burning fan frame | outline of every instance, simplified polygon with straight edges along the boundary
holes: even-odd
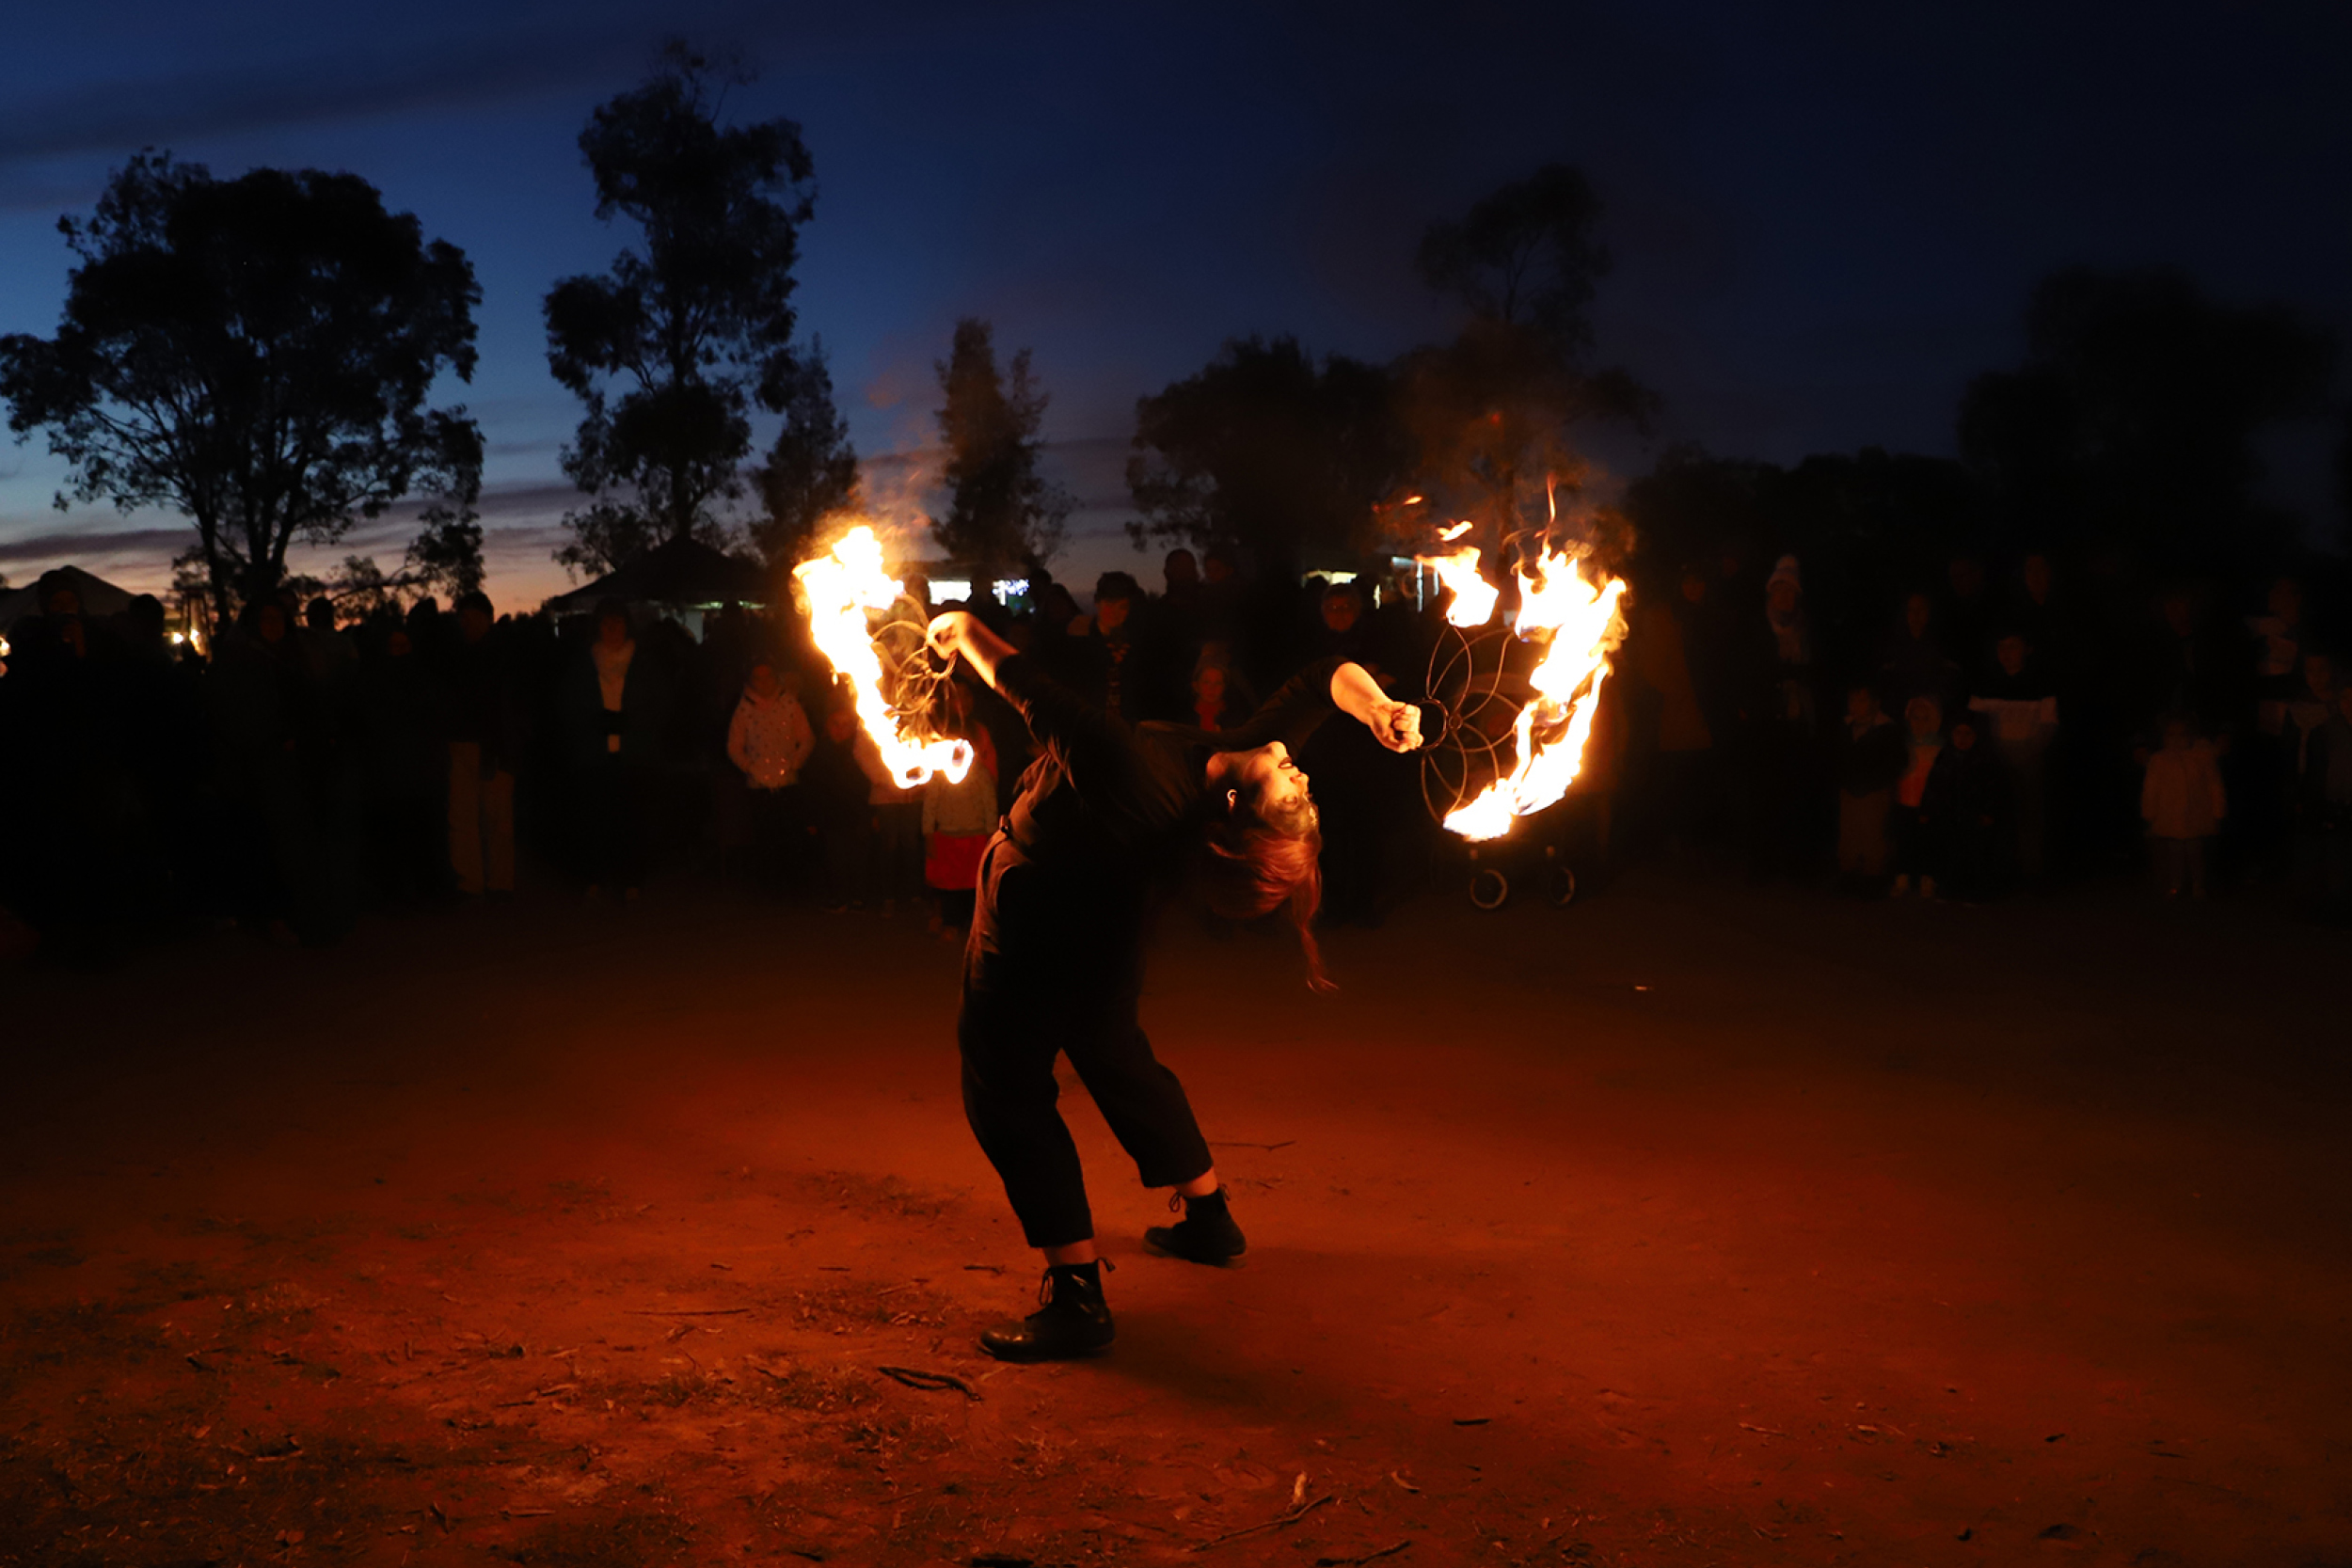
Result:
[[[1534,694],[1525,676],[1540,656],[1498,622],[1468,632],[1445,624],[1431,650],[1424,684],[1425,739],[1421,759],[1421,787],[1425,807],[1438,824],[1509,771],[1516,760],[1516,726],[1520,713]],[[1470,902],[1483,911],[1500,910],[1512,897],[1514,879],[1533,884],[1546,902],[1564,909],[1574,901],[1578,888],[1576,874],[1557,844],[1530,842],[1516,827],[1502,838],[1467,843]],[[1434,709],[1436,723],[1425,721]]]
[[[906,736],[924,742],[952,738],[942,721],[953,673],[953,661],[941,659],[929,644],[927,607],[902,593],[874,626],[869,636],[882,670],[882,689],[890,713]]]

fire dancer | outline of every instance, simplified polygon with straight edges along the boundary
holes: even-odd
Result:
[[[982,1349],[1007,1361],[1060,1359],[1100,1353],[1114,1339],[1077,1151],[1056,1106],[1055,1059],[1065,1053],[1149,1187],[1174,1187],[1182,1221],[1145,1232],[1152,1251],[1203,1264],[1230,1264],[1246,1247],[1181,1083],[1154,1055],[1138,1022],[1147,900],[1153,885],[1194,860],[1211,907],[1232,918],[1252,918],[1286,906],[1303,942],[1311,985],[1327,990],[1310,927],[1319,895],[1317,812],[1290,748],[1335,708],[1359,720],[1392,752],[1420,745],[1418,708],[1388,699],[1361,666],[1334,660],[1309,667],[1241,727],[1216,733],[1155,722],[1127,730],[1089,708],[967,611],[950,611],[930,624],[931,646],[964,661],[1021,713],[1043,753],[1024,778],[1017,801],[987,849],[966,956],[959,1036],[967,1117],[1031,1243],[1047,1262],[1038,1312],[983,1334]]]

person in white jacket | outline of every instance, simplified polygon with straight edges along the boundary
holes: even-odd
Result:
[[[801,873],[806,836],[799,787],[800,771],[814,748],[814,732],[797,694],[797,673],[780,673],[774,661],[764,658],[755,662],[729,725],[727,758],[744,775],[752,816],[754,844],[766,876],[772,881],[791,880]]]

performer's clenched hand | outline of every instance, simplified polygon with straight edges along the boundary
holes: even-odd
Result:
[[[1407,752],[1420,747],[1422,741],[1419,705],[1410,703],[1383,700],[1373,705],[1373,711],[1364,721],[1379,743],[1391,752]]]
[[[970,610],[948,610],[932,619],[927,629],[927,642],[942,657],[951,661],[960,655],[993,689],[996,683],[996,669],[1000,661],[1016,651]]]
[[[1331,677],[1330,695],[1335,705],[1367,726],[1385,748],[1399,753],[1416,749],[1421,743],[1419,708],[1414,705],[1389,700],[1370,673],[1358,663],[1350,662],[1340,665]]]
[[[930,647],[944,658],[952,659],[958,653],[965,634],[965,628],[977,619],[970,611],[958,610],[942,612],[930,622],[927,630],[927,640]]]

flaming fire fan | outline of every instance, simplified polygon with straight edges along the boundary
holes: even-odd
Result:
[[[827,553],[801,562],[794,574],[806,605],[814,641],[852,693],[857,716],[901,790],[918,787],[937,772],[960,782],[974,761],[970,743],[945,736],[943,705],[951,668],[927,646],[925,610],[884,568],[882,546],[871,527],[861,525],[849,531]]]

